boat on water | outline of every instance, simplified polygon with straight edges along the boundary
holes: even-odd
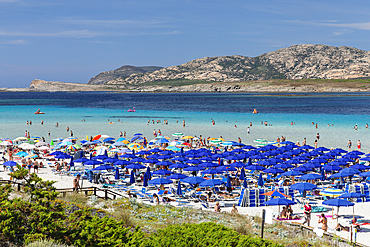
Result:
[[[40,111],[40,109],[39,109],[33,114],[45,114],[45,113]]]
[[[133,109],[128,109],[127,112],[136,112],[135,107],[131,108]]]

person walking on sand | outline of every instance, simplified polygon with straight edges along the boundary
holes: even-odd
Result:
[[[247,134],[250,134],[250,127],[247,127]]]
[[[350,139],[347,144],[348,149],[351,150],[352,143]]]
[[[304,206],[304,217],[305,219],[303,223],[302,222],[303,226],[306,222],[307,223],[309,227],[310,225],[311,213],[312,209],[309,203],[310,202],[306,202],[306,204]]]
[[[79,187],[80,189],[79,180],[81,176],[79,173],[76,177],[76,178],[73,179],[73,190],[74,192],[78,192]]]

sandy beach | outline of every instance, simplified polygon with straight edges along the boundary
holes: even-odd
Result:
[[[77,174],[82,174],[86,168],[92,168],[76,163],[69,173],[61,173],[55,171],[55,161],[47,161],[51,156],[46,156],[42,161],[45,166],[39,169],[38,174],[42,179],[56,181],[55,188],[72,188],[73,184],[73,180]],[[339,212],[339,217],[338,222],[344,226],[350,226],[350,221],[354,210],[356,217],[363,223],[370,219],[370,212],[368,209],[370,202],[355,203],[355,207],[340,207]],[[315,206],[323,206],[329,210],[324,214],[328,216],[328,232],[335,234],[345,239],[350,239],[350,233],[345,231],[335,231],[334,229],[337,224],[337,219],[332,219],[331,215],[335,215],[337,211],[336,207],[332,208],[322,204],[322,199],[309,200]],[[196,202],[192,200],[183,199],[179,200],[174,194],[165,196],[174,200],[168,203],[173,206],[186,206],[202,210],[210,210],[214,212],[215,202],[208,202],[205,207],[204,202]],[[279,214],[278,210],[279,206],[247,207],[242,207],[236,206],[240,214],[252,216],[261,216],[263,209],[273,211],[274,215]],[[361,244],[368,245],[370,238],[370,226],[366,224],[361,226],[361,230],[356,234],[356,241]],[[221,211],[230,212],[233,204],[238,205],[239,196],[234,199],[221,199]],[[320,213],[312,213],[310,227],[320,235],[322,232],[320,223],[318,223]],[[289,221],[297,224],[303,224],[303,205],[299,204],[292,205],[293,213],[302,219]],[[142,184],[135,183],[126,187],[134,194],[137,193],[138,195],[142,193]],[[116,183],[126,182],[130,179],[118,180],[114,180],[114,172],[108,172],[103,176]],[[96,186],[102,188],[103,184],[90,183],[88,180],[84,179],[79,183],[84,187]],[[128,197],[127,190],[121,190],[115,186],[109,188],[120,194],[124,197]],[[149,198],[137,197],[137,200],[147,204],[154,205],[155,201]],[[9,170],[0,172],[0,178],[6,180],[10,179]],[[145,192],[152,195],[158,193],[157,187],[148,187]],[[166,190],[170,191],[171,189],[176,190],[177,183],[175,181],[171,186],[166,185]],[[233,190],[233,193],[240,194],[243,187]],[[353,234],[353,239],[355,238]]]

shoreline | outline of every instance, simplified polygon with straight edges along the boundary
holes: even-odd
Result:
[[[230,82],[218,82],[203,84],[177,85],[159,85],[151,85],[129,84],[103,84],[99,85],[76,83],[71,83],[51,81],[33,80],[28,88],[0,88],[0,92],[84,92],[101,91],[123,93],[285,93],[351,93],[370,92],[370,84],[350,81],[344,82],[316,82],[312,81],[308,82],[300,81],[262,81]]]

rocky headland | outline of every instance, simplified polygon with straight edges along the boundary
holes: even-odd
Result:
[[[54,81],[34,80],[27,89],[0,89],[2,91],[110,91],[133,92],[363,92],[370,91],[370,52],[346,46],[337,47],[322,45],[302,44],[304,45],[295,45],[260,55],[256,57],[248,57],[239,55],[215,57],[207,57],[194,60],[181,65],[164,68],[155,66],[139,67],[125,65],[117,69],[100,73],[90,79],[87,84],[79,83],[67,83]]]

